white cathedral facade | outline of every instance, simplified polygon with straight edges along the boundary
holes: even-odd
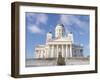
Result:
[[[59,54],[63,55],[61,56],[65,58],[74,57],[83,57],[83,46],[79,44],[75,44],[74,41],[73,33],[69,32],[71,33],[65,34],[65,32],[64,25],[62,24],[57,24],[57,26],[55,28],[55,35],[53,38],[52,32],[48,32],[46,36],[46,43],[43,45],[37,45],[35,48],[35,58],[42,58],[40,59],[44,58],[42,59],[47,58],[57,58]]]

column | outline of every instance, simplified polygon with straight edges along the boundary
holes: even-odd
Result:
[[[50,47],[50,59],[52,55],[52,44]]]
[[[42,54],[41,56],[42,52],[41,50],[40,53],[40,58],[42,58]]]
[[[51,52],[51,48],[49,44],[48,54],[48,58],[50,58]]]
[[[66,59],[66,46],[64,44],[64,56]]]
[[[56,53],[57,58],[58,56],[58,45],[56,45],[56,51],[57,49]]]
[[[56,55],[56,48],[54,44],[54,52],[53,56],[55,59]]]
[[[61,54],[62,52],[62,57],[64,57],[64,45],[62,45],[62,51]]]
[[[64,53],[65,63],[67,61],[66,58],[67,60],[66,55],[66,46],[64,44],[63,48],[64,46]]]
[[[72,57],[72,45],[70,45],[70,57]]]
[[[39,49],[39,57],[40,59],[40,55],[41,51]]]
[[[55,57],[54,56],[54,45],[52,45],[51,48],[51,58]]]
[[[53,56],[55,59],[55,54],[56,52],[55,51],[56,49],[54,44],[54,52]]]
[[[66,59],[68,56],[68,46],[66,44]]]
[[[47,58],[47,49],[45,49],[45,58]]]

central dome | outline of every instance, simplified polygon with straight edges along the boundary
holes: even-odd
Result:
[[[58,38],[62,38],[64,33],[64,25],[62,24],[57,24],[56,28],[55,29],[55,37]]]
[[[57,24],[56,29],[63,29],[64,25],[62,24]]]

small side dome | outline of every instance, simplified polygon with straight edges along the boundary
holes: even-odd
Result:
[[[69,32],[68,34],[68,38],[73,42],[74,42],[73,37],[73,32]]]
[[[70,34],[73,34],[73,32],[70,32]]]
[[[52,39],[52,34],[53,33],[49,32],[47,34],[47,41],[53,40]]]
[[[47,32],[51,34],[53,33],[51,32]]]
[[[52,35],[52,32],[48,32],[47,35]]]

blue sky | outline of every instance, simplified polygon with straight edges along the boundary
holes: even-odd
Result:
[[[71,32],[73,32],[74,38],[75,43],[80,44],[82,44],[84,47],[84,54],[85,56],[89,55],[90,51],[89,50],[89,27],[90,19],[89,17],[91,16],[87,15],[83,15],[67,14],[59,14],[43,13],[37,13],[31,12],[27,12],[25,13],[26,29],[26,44],[25,42],[26,46],[26,57],[28,58],[32,58],[34,55],[34,50],[36,45],[41,44],[45,44],[46,40],[45,42],[46,38],[46,33],[50,31],[51,31],[54,36],[55,33],[54,32],[56,25],[60,23],[64,25],[66,32],[66,33]]]

